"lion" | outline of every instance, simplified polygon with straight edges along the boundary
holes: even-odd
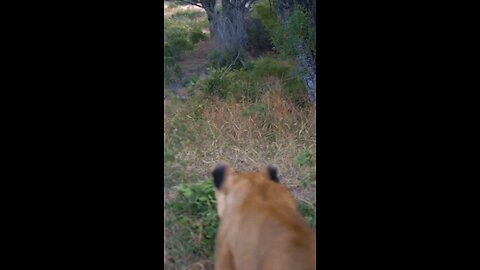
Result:
[[[311,270],[316,269],[316,237],[309,225],[298,211],[294,198],[285,187],[280,184],[276,167],[270,166],[258,172],[236,172],[229,166],[225,164],[218,164],[212,172],[217,202],[217,209],[220,220],[216,238],[214,260],[216,270]]]

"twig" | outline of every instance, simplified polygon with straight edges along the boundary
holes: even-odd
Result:
[[[230,69],[233,65],[233,63],[234,65],[239,57],[240,51],[241,50],[237,50],[237,55],[235,59],[229,66],[228,68],[227,66],[227,71],[231,70]]]

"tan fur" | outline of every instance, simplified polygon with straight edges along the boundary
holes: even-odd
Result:
[[[312,270],[316,268],[315,248],[316,249],[315,235],[303,217],[298,213],[294,199],[285,187],[271,180],[266,172],[252,172],[234,173],[232,169],[228,167],[225,179],[219,190],[215,190],[217,198],[217,207],[220,218],[220,223],[216,238],[215,265],[215,270]]]

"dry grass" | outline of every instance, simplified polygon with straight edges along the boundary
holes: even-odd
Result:
[[[171,5],[173,4],[167,1],[164,1],[164,16],[170,16],[175,13],[179,11],[202,11],[203,13],[203,9],[199,7],[191,5]]]
[[[200,96],[198,102],[166,104],[167,111],[164,115],[164,142],[166,146],[172,145],[174,139],[180,139],[182,145],[175,154],[178,160],[184,161],[189,165],[185,166],[186,175],[208,176],[211,168],[220,161],[225,161],[240,170],[249,170],[270,164],[276,164],[279,168],[284,183],[293,188],[298,185],[298,180],[308,168],[295,167],[293,161],[302,149],[307,149],[314,157],[316,153],[316,127],[314,114],[306,109],[297,108],[293,103],[280,94],[281,83],[277,80],[272,80],[267,84],[270,89],[261,98],[258,102],[243,102],[211,100],[206,105]],[[245,113],[259,104],[263,106],[257,112]],[[177,138],[184,133],[194,137],[192,138]],[[179,123],[183,124],[184,131],[180,132]]]
[[[315,115],[308,108],[300,108],[281,94],[282,83],[277,79],[270,79],[267,84],[268,90],[257,102],[241,101],[227,101],[216,99],[207,99],[200,94],[185,103],[174,100],[166,101],[164,115],[164,146],[173,150],[176,160],[165,164],[165,180],[167,201],[175,198],[174,186],[187,182],[197,182],[209,177],[212,167],[220,161],[227,162],[239,170],[253,170],[259,167],[274,164],[278,166],[282,183],[287,186],[297,199],[304,200],[308,203],[315,205],[316,199],[316,182],[311,183],[306,187],[302,187],[299,179],[315,173],[315,165],[301,166],[295,165],[294,161],[301,151],[308,151],[314,158],[316,153],[316,132]],[[180,233],[174,223],[167,227],[167,249],[174,251],[170,259],[176,262],[167,264],[168,269],[213,269],[207,257],[185,255],[179,263],[178,254],[190,254],[184,243],[175,242],[175,234]],[[195,242],[196,236],[192,235],[191,239]]]

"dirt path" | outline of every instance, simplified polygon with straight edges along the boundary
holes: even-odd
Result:
[[[188,51],[181,54],[180,59],[178,63],[181,69],[182,75],[179,82],[171,83],[167,86],[168,89],[174,92],[174,94],[183,99],[187,99],[187,92],[181,82],[190,81],[196,76],[199,78],[203,78],[206,74],[208,63],[208,56],[212,48],[212,44],[210,40],[202,41],[198,42],[195,47],[192,51]]]
[[[186,52],[182,54],[180,60],[179,64],[182,71],[183,79],[191,80],[195,74],[201,76],[205,75],[208,62],[208,56],[212,49],[212,43],[209,39],[205,41],[200,41],[192,51]]]
[[[212,43],[209,39],[196,44],[193,50],[182,53],[178,62],[181,70],[181,78],[176,82],[168,84],[167,88],[172,91],[176,95],[183,99],[187,99],[187,94],[182,83],[190,81],[196,76],[203,78],[206,73],[206,69],[208,65],[208,56],[212,50]],[[204,11],[200,8],[192,5],[178,6],[170,8],[168,2],[164,1],[164,16],[170,16],[174,13],[183,10],[195,10]],[[202,31],[208,35],[208,28]],[[163,98],[168,99],[168,95]]]

